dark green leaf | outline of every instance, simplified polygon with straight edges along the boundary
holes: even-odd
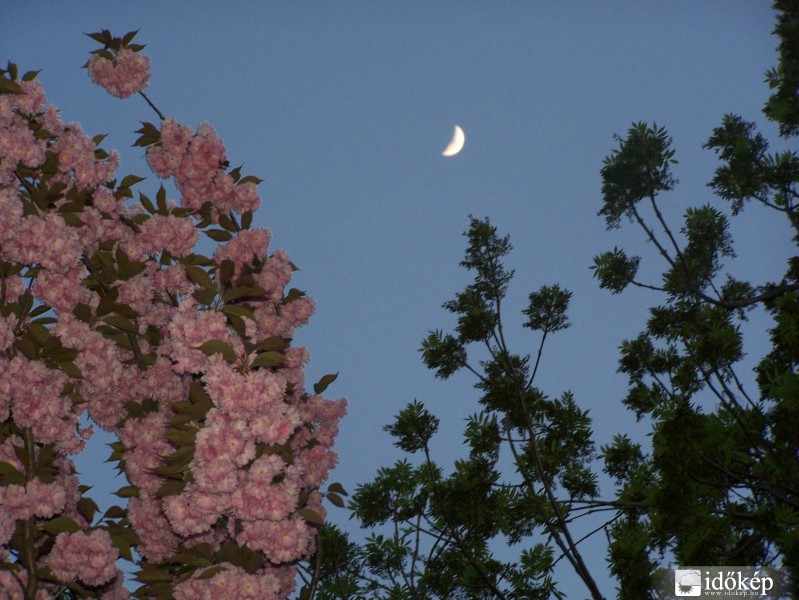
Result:
[[[232,346],[220,340],[209,340],[198,347],[202,352],[208,356],[215,354],[221,354],[228,363],[235,363],[238,359],[235,351]]]
[[[269,351],[258,354],[252,362],[252,367],[261,367],[272,368],[281,365],[285,360],[285,356],[279,352],[273,351]]]
[[[233,235],[229,232],[222,229],[210,229],[203,232],[210,238],[218,242],[224,242],[232,239]]]
[[[118,329],[129,333],[138,334],[138,327],[130,320],[118,315],[109,315],[102,318],[102,320]]]
[[[342,508],[346,505],[342,497],[335,493],[329,492],[325,495],[329,501],[336,506]]]
[[[322,394],[327,388],[327,387],[337,379],[338,373],[333,374],[327,374],[322,377],[314,386],[314,392],[317,394]]]
[[[0,78],[0,94],[16,94],[20,95],[25,93],[24,92],[19,84],[13,81],[4,78]]]
[[[118,187],[128,188],[144,180],[145,178],[130,174],[124,177],[120,183]]]
[[[148,197],[140,192],[139,199],[140,203],[145,209],[148,213],[152,214],[156,214],[156,208]]]
[[[255,317],[252,310],[242,305],[226,305],[222,308],[222,312],[223,312],[229,315],[234,315],[247,318],[251,320],[255,321]]]
[[[116,495],[123,498],[135,497],[139,498],[139,488],[132,485],[127,485],[129,486],[124,486],[114,493]]]
[[[266,295],[267,291],[259,286],[254,286],[250,287],[235,287],[224,292],[222,296],[223,301],[228,302],[240,298],[247,297],[260,298]]]
[[[328,492],[331,492],[345,496],[348,495],[344,488],[342,484],[337,482],[332,482],[328,487]]]
[[[80,526],[70,517],[61,516],[50,520],[44,524],[42,528],[50,534],[55,535],[64,532],[74,533],[81,530]]]
[[[155,494],[156,497],[163,497],[177,495],[181,493],[185,489],[186,483],[183,481],[172,479],[167,481],[159,487]]]
[[[307,522],[315,525],[324,526],[324,519],[316,512],[308,508],[302,508],[297,510],[297,514],[301,516]]]
[[[215,290],[216,287],[208,273],[202,268],[198,266],[190,264],[185,264],[184,268],[188,277],[195,283],[206,289],[211,290],[211,289]]]
[[[109,508],[103,515],[103,519],[116,519],[125,518],[127,515],[127,511],[119,506],[114,505]]]

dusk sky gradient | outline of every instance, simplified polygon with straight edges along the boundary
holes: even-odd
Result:
[[[685,208],[709,202],[728,210],[706,185],[718,163],[713,153],[701,148],[726,112],[754,121],[779,148],[774,128],[760,112],[768,94],[763,75],[777,60],[770,2],[752,0],[521,2],[71,2],[5,1],[0,12],[0,60],[16,62],[22,71],[41,69],[39,79],[65,122],[80,121],[86,134],[109,133],[102,146],[122,153],[121,175],[132,173],[149,177],[135,188],[153,197],[160,182],[145,166],[142,149],[130,148],[140,121],[159,121],[140,96],[119,101],[91,82],[82,66],[97,44],[83,34],[109,28],[116,36],[135,29],[154,65],[147,94],[162,112],[193,128],[207,120],[223,140],[232,166],[244,163],[243,173],[260,176],[262,205],[253,222],[273,231],[271,250],[283,248],[300,268],[292,284],[315,297],[318,312],[294,339],[312,352],[308,381],[339,371],[326,396],[349,398],[349,407],[336,446],[341,462],[328,481],[340,481],[350,492],[401,456],[382,426],[415,397],[443,420],[433,451],[446,470],[461,451],[464,419],[478,409],[474,379],[463,374],[443,383],[423,366],[418,350],[429,329],[453,327],[454,320],[441,306],[471,280],[461,267],[469,215],[489,218],[515,247],[506,265],[516,270],[505,312],[510,343],[517,352],[535,352],[539,340],[520,327],[528,293],[553,282],[572,291],[571,327],[548,341],[537,385],[552,396],[569,389],[594,420],[597,448],[622,431],[642,440],[649,427],[622,407],[627,378],[616,372],[619,343],[645,328],[647,309],[661,299],[654,293],[630,289],[618,297],[600,289],[589,268],[595,255],[618,246],[643,256],[642,276],[655,284],[664,265],[632,224],[608,233],[600,216],[602,160],[634,121],[665,125],[675,141],[677,189],[661,201],[676,233]],[[779,279],[794,248],[784,222],[752,205],[731,222],[738,257],[729,272],[758,282]],[[126,483],[98,466],[107,456],[106,438],[98,434],[79,466],[104,508],[116,501],[108,494]],[[753,366],[766,350],[768,319],[752,313],[749,364]],[[600,533],[588,556],[605,592],[612,597]],[[466,146],[456,157],[441,157],[456,123],[466,132]],[[566,569],[559,571],[569,598],[581,598],[583,590]],[[354,532],[344,510],[330,507],[329,520]]]

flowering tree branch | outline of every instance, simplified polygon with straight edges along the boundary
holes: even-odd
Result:
[[[346,403],[321,397],[335,376],[329,374],[307,391],[303,370],[309,351],[290,345],[295,329],[309,322],[315,302],[297,289],[287,289],[294,268],[284,251],[267,252],[271,236],[267,229],[249,227],[260,202],[256,187],[260,180],[229,168],[224,145],[207,122],[195,131],[163,115],[142,91],[149,81],[150,62],[130,32],[119,39],[106,30],[89,36],[102,44],[85,65],[92,80],[120,99],[140,93],[161,119],[160,127],[145,123],[136,144],[146,149],[149,166],[160,177],[173,179],[181,195],[177,204],[160,187],[153,200],[132,188],[143,179],[133,175],[115,179],[120,155],[100,148],[101,137],[88,138],[77,124],[65,125],[31,72],[21,76],[13,64],[0,73],[0,279],[0,589],[12,598],[36,598],[68,590],[73,597],[127,598],[116,560],[138,554],[139,595],[160,598],[194,598],[223,591],[241,598],[285,598],[294,590],[298,563],[313,556],[324,520],[323,495],[340,504],[343,489],[333,484],[325,495],[319,490],[337,459],[332,447]],[[93,428],[79,429],[78,418],[85,413],[95,424],[116,435],[112,455],[129,482],[116,493],[129,501],[126,508],[114,506],[96,520],[97,505],[84,494],[69,456],[81,451]],[[193,251],[202,233],[218,244],[210,258]]]

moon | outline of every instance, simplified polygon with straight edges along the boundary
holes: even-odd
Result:
[[[453,136],[447,147],[442,153],[443,156],[448,157],[454,156],[461,151],[465,143],[465,136],[463,130],[457,125],[455,125]]]

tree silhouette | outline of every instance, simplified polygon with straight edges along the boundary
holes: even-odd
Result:
[[[658,282],[637,275],[643,259],[619,247],[595,257],[592,268],[600,286],[618,295],[631,285],[657,291],[660,299],[638,337],[621,342],[619,370],[628,376],[629,390],[622,403],[652,427],[647,447],[622,432],[595,454],[590,418],[568,391],[554,397],[535,387],[541,356],[549,336],[568,326],[569,292],[552,284],[530,294],[525,324],[539,339],[536,355],[517,355],[507,344],[503,329],[503,300],[514,275],[501,263],[512,247],[487,220],[471,218],[463,267],[474,275],[473,282],[443,307],[458,317],[454,332],[433,331],[422,342],[423,361],[441,379],[467,369],[476,379],[481,411],[467,419],[464,435],[467,454],[447,473],[434,460],[429,447],[440,421],[418,401],[411,402],[386,428],[399,448],[413,456],[384,469],[356,490],[349,508],[370,534],[362,544],[352,543],[344,532],[331,526],[323,533],[320,598],[560,598],[552,567],[563,558],[594,599],[604,597],[581,555],[575,522],[598,523],[591,531],[607,535],[607,561],[621,599],[657,598],[657,581],[665,564],[790,566],[799,564],[799,257],[790,258],[780,281],[747,281],[735,277],[735,248],[728,222],[746,210],[774,210],[784,214],[792,241],[799,242],[799,158],[793,150],[774,152],[754,124],[728,114],[704,145],[721,159],[710,186],[720,201],[687,209],[678,230],[664,215],[660,205],[675,186],[673,143],[665,127],[634,123],[605,160],[601,170],[603,203],[599,211],[610,231],[631,223],[639,228],[664,269]],[[799,5],[778,0],[776,34],[780,40],[778,67],[766,73],[771,95],[763,111],[789,143],[799,131]],[[744,340],[741,326],[753,311],[767,311],[772,318],[771,349],[756,367],[757,390],[747,388],[742,371]],[[600,498],[598,468],[616,483],[608,499]],[[799,580],[788,581],[793,594],[799,593]],[[501,559],[491,548],[508,547]],[[776,232],[763,232],[765,244]]]

